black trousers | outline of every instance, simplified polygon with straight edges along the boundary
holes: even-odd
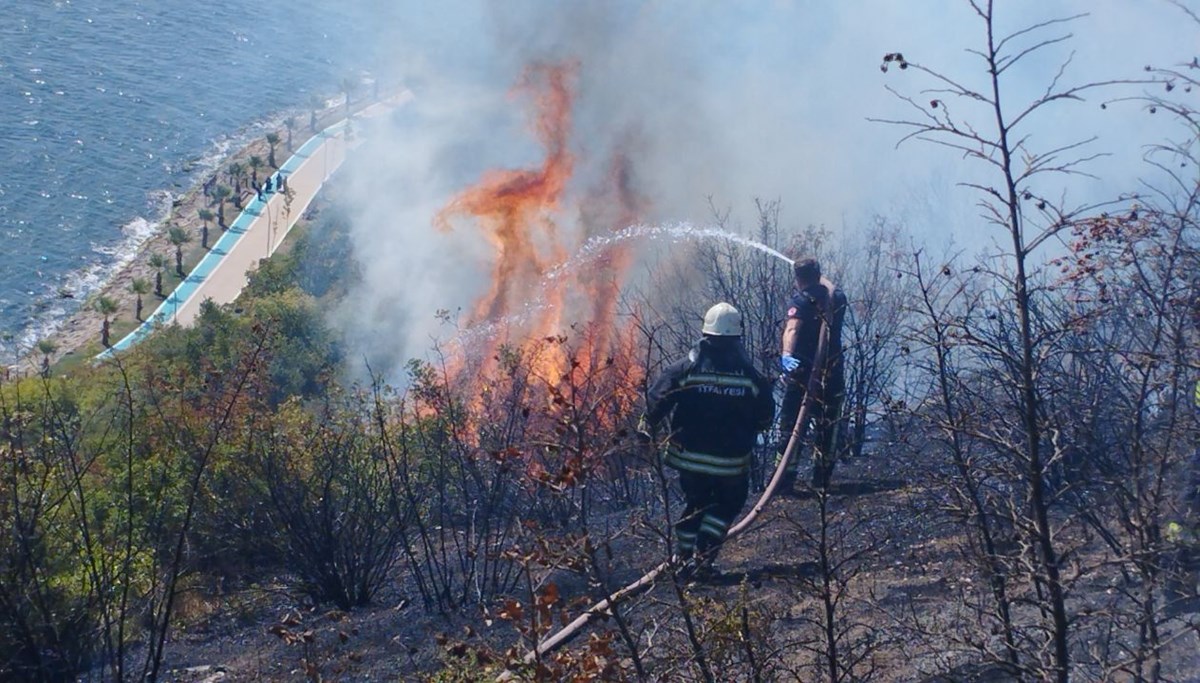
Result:
[[[696,554],[705,555],[708,560],[715,557],[731,526],[747,500],[748,492],[748,478],[746,474],[730,477],[709,475],[679,470],[679,484],[685,500],[685,509],[674,527],[677,553],[686,560]]]
[[[813,468],[811,482],[814,487],[827,488],[831,479],[836,459],[841,446],[842,417],[841,412],[845,395],[844,377],[834,375],[827,384],[826,395],[817,399],[807,424],[801,427],[800,438],[804,439],[810,425],[813,429]],[[778,453],[781,458],[785,452],[806,394],[806,385],[799,383],[789,383],[786,387],[780,408]],[[800,457],[793,457],[788,474],[794,478],[798,476]]]

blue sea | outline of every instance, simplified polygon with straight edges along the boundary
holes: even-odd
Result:
[[[0,255],[0,361],[11,360],[49,333],[123,264],[166,215],[173,201],[244,143],[261,136],[292,114],[305,130],[312,96],[335,99],[344,78],[397,86],[388,57],[386,27],[395,25],[394,4],[381,0],[277,0],[254,2],[233,0],[0,0]]]

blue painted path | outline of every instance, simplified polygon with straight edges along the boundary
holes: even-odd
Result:
[[[256,197],[247,204],[239,215],[228,227],[198,264],[162,303],[136,328],[108,349],[96,356],[98,360],[106,359],[116,352],[126,350],[149,335],[154,329],[171,324],[174,320],[176,311],[195,294],[202,283],[212,274],[226,254],[239,242],[255,219],[263,214],[267,203],[274,193],[264,194],[262,199]],[[345,127],[348,122],[344,119],[318,132],[297,149],[270,177],[273,187],[278,184],[280,174],[289,175],[324,144],[327,138],[337,136]]]

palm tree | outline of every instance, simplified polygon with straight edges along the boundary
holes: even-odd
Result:
[[[175,264],[176,272],[179,277],[184,277],[182,249],[183,245],[191,241],[191,238],[183,228],[178,226],[171,226],[168,231],[168,238],[170,242],[175,248]]]
[[[284,119],[284,123],[287,133],[286,146],[289,153],[293,152],[293,146],[292,142],[294,129],[296,124],[295,116],[290,116]]]
[[[213,195],[217,202],[218,208],[218,224],[223,230],[227,227],[225,222],[224,209],[224,201],[232,195],[232,189],[226,185],[220,185],[214,190]]]
[[[251,183],[253,188],[257,191],[259,187],[257,175],[258,171],[263,165],[263,161],[261,157],[256,155],[249,157],[248,164],[251,170]]]
[[[51,358],[58,348],[56,343],[49,339],[43,339],[37,342],[37,348],[43,355],[41,371],[43,377],[48,378],[50,375],[50,366]]]
[[[143,305],[143,296],[150,291],[150,287],[148,281],[143,278],[134,278],[129,287],[130,291],[136,295],[136,311],[135,316],[136,320],[140,322],[144,319],[142,317]]]
[[[118,309],[117,303],[112,298],[100,296],[93,304],[95,310],[99,312],[103,317],[102,332],[102,345],[106,348],[110,348],[110,329],[111,317]]]
[[[233,186],[232,198],[236,207],[240,209],[241,207],[242,181],[245,175],[245,166],[239,162],[232,162],[228,168],[228,176]]]
[[[148,264],[155,270],[155,295],[161,298],[165,298],[162,287],[162,273],[167,264],[166,258],[161,253],[151,253],[148,259]]]
[[[310,117],[309,121],[310,133],[316,133],[317,123],[318,121],[317,112],[324,108],[324,100],[319,96],[315,94],[311,94],[309,99]]]
[[[265,137],[267,142],[270,146],[268,161],[268,164],[273,168],[278,168],[275,157],[275,147],[280,141],[280,136],[276,133],[267,133]]]
[[[340,85],[341,91],[345,94],[345,98],[346,115],[349,116],[352,96],[357,89],[358,83],[355,79],[348,77],[341,79]]]
[[[215,217],[211,210],[203,208],[199,210],[198,215],[202,222],[202,230],[201,234],[202,240],[202,248],[207,249],[208,247],[209,229],[209,224]]]

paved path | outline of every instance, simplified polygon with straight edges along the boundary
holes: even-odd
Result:
[[[188,326],[196,319],[203,301],[210,300],[219,305],[233,302],[248,283],[248,273],[256,269],[260,260],[271,255],[304,213],[329,177],[340,167],[348,151],[362,143],[362,126],[351,126],[351,134],[347,136],[347,119],[330,126],[308,140],[271,176],[273,186],[277,184],[281,173],[286,176],[290,199],[277,191],[252,200],[184,280],[141,325],[97,357],[104,358],[116,351],[125,350],[151,333],[155,328],[173,323]],[[352,117],[355,122],[387,113],[411,99],[411,92],[405,92],[361,110]]]

